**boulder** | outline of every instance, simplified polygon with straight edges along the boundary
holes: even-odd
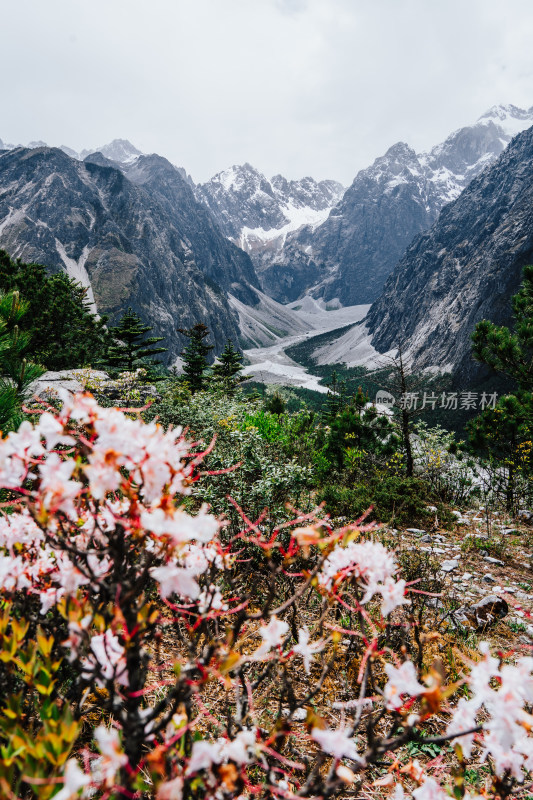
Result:
[[[470,606],[464,606],[453,612],[452,617],[454,621],[461,626],[473,628],[477,631],[482,631],[491,625],[495,624],[506,616],[509,610],[509,606],[505,600],[495,595],[490,595]]]
[[[100,386],[110,380],[108,374],[102,371],[90,369],[80,369],[76,370],[48,371],[30,384],[26,392],[27,401],[39,396],[44,399],[57,398],[59,389],[63,389],[73,394],[85,390],[86,386]]]

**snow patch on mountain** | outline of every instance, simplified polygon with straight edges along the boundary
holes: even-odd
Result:
[[[26,213],[28,206],[26,205],[18,209],[10,208],[8,215],[0,222],[0,236],[2,235],[5,229],[12,225],[18,224],[21,220],[22,221]]]
[[[80,256],[77,260],[68,256],[64,246],[56,237],[55,242],[56,249],[65,267],[67,274],[71,279],[80,284],[86,289],[86,294],[87,304],[93,314],[97,314],[96,304],[90,279],[85,266],[91,249],[88,245],[84,247]]]

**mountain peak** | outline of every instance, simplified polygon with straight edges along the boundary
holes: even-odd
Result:
[[[132,143],[125,139],[115,139],[107,144],[90,151],[85,149],[80,155],[82,159],[95,152],[99,152],[108,159],[123,164],[130,163],[143,153],[132,144]]]
[[[408,159],[410,160],[417,157],[415,151],[406,143],[400,141],[391,146],[386,152],[384,157],[387,158],[403,159]]]
[[[528,109],[523,109],[511,104],[504,105],[502,104],[493,106],[480,117],[477,122],[478,125],[488,125],[491,123],[495,124],[504,134],[508,140],[533,124],[533,106]]]

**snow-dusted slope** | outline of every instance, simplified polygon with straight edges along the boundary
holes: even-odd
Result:
[[[309,292],[328,301],[337,298],[345,305],[376,301],[386,280],[412,240],[432,225],[445,205],[457,198],[470,182],[499,157],[513,136],[533,124],[533,108],[526,110],[511,106],[494,106],[472,125],[456,131],[427,153],[418,154],[405,143],[397,143],[371,165],[357,174],[352,184],[322,224],[303,227],[269,243],[253,258],[264,290],[281,302],[291,301]]]
[[[99,152],[106,158],[119,164],[130,164],[136,160],[143,153],[130,142],[124,139],[116,139],[108,144],[89,150],[83,150],[78,156],[82,160],[89,155],[95,152]]]
[[[264,245],[268,245],[305,225],[317,225],[324,221],[330,210],[342,196],[343,187],[335,181],[316,181],[309,177],[296,181],[289,181],[279,174],[270,179],[246,162],[245,165],[234,166],[216,175],[208,182],[197,186],[197,196],[209,209],[226,235],[252,255]]]

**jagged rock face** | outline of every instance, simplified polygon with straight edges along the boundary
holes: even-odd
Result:
[[[428,153],[416,155],[406,144],[400,143],[392,147],[369,168],[359,172],[344,196],[322,224],[304,228],[292,233],[263,251],[260,259],[254,259],[264,290],[280,301],[292,301],[307,291],[328,300],[339,298],[344,305],[372,302],[377,299],[385,281],[412,239],[432,225],[444,205],[456,199],[469,182],[499,156],[514,134],[533,123],[533,109],[525,111],[512,106],[499,106],[490,110],[474,125],[455,132]]]
[[[234,245],[222,235],[208,210],[198,202],[188,182],[184,181],[178,169],[165,159],[157,155],[139,157],[132,165],[122,167],[128,179],[148,192],[158,201],[172,219],[174,225],[179,231],[186,249],[188,257],[192,256],[205,277],[224,290],[229,292],[243,302],[253,305],[257,303],[257,296],[251,287],[259,288],[259,282],[250,258],[239,248]]]
[[[96,148],[96,152],[100,152],[106,158],[120,164],[128,164],[134,161],[138,156],[142,155],[141,151],[136,148],[132,143],[124,139],[116,139],[106,145]],[[94,151],[83,150],[79,155],[79,159],[83,159]]]
[[[175,329],[206,320],[210,326],[218,351],[223,347],[226,337],[238,340],[236,317],[229,307],[227,291],[247,297],[248,284],[258,285],[249,258],[225,239],[205,210],[197,204],[190,187],[165,159],[140,161],[135,175],[130,164],[128,176],[100,156],[101,163],[75,161],[58,149],[42,148],[32,150],[20,149],[0,153],[0,245],[13,256],[46,264],[52,272],[63,270],[89,288],[88,298],[95,301],[98,310],[116,320],[129,304],[164,337],[170,362],[182,351],[183,341]]]
[[[331,212],[327,220],[313,231],[303,229],[285,244],[284,259],[286,266],[296,264],[296,280],[292,283],[290,300],[296,299],[305,288],[306,275],[318,276],[317,289],[313,296],[322,296],[327,300],[339,297],[344,305],[364,304],[376,298],[386,278],[414,236],[429,226],[439,213],[433,186],[426,176],[414,151],[405,144],[399,143],[391,148],[369,168],[360,172],[339,203]],[[276,263],[261,273],[263,283],[273,290],[280,264]]]
[[[289,181],[279,174],[270,180],[247,163],[241,166],[235,166],[214,176],[210,181],[196,187],[197,196],[209,209],[225,234],[253,256],[262,244],[278,234],[293,230],[314,219],[323,219],[342,194],[343,188],[339,183],[329,180],[318,182],[309,177],[298,181]]]
[[[473,180],[456,201],[445,207],[433,227],[411,244],[387,282],[380,298],[373,305],[366,319],[373,347],[383,353],[401,344],[415,369],[436,368],[450,370],[469,381],[479,370],[472,358],[470,337],[476,323],[484,318],[508,325],[511,317],[510,299],[519,287],[523,265],[533,262],[533,127],[517,136],[495,163]]]

